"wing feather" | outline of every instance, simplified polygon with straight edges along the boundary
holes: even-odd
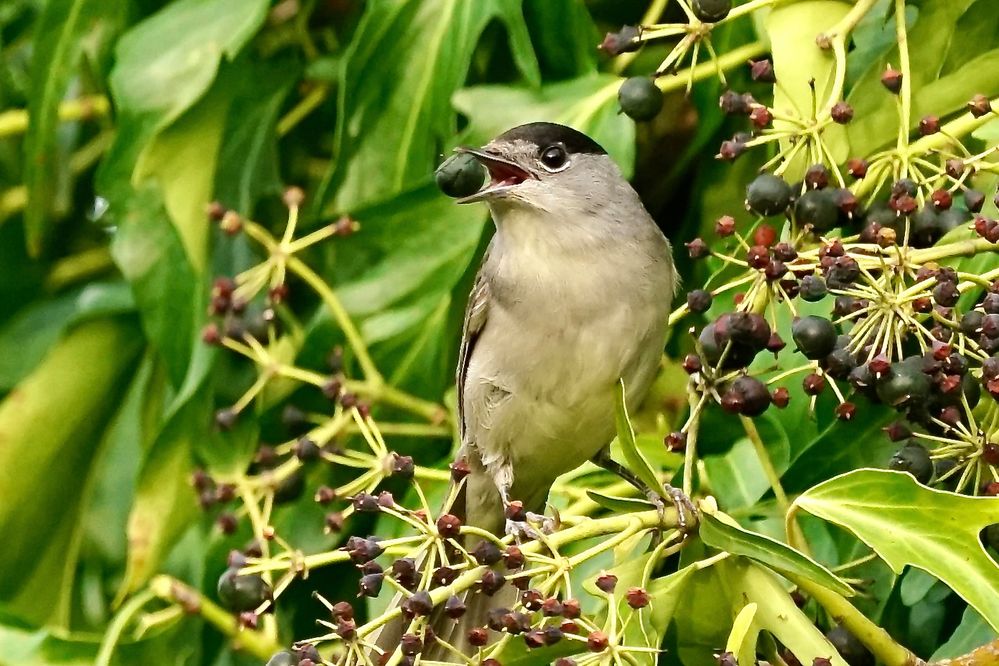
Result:
[[[490,301],[490,293],[489,284],[481,268],[471,291],[465,315],[456,375],[459,427],[462,443],[465,444],[466,430],[464,399],[465,386],[469,364],[477,342],[486,324]],[[484,266],[489,251],[483,260]]]

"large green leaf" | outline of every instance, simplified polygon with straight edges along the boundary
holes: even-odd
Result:
[[[648,461],[638,448],[634,431],[628,413],[626,390],[622,379],[618,384],[615,394],[614,408],[617,437],[628,468],[634,474],[651,490],[658,492],[662,486],[660,481]]]
[[[717,516],[702,512],[699,533],[704,542],[710,546],[759,561],[782,573],[790,573],[813,581],[844,596],[851,596],[855,593],[848,585],[820,564],[786,545],[766,536],[748,531]]]
[[[0,529],[7,545],[0,552],[0,596],[3,600],[3,609],[34,623],[65,624],[69,618],[71,589],[84,522],[80,516],[82,498],[88,482],[89,471],[100,442],[101,427],[116,406],[123,378],[132,366],[141,345],[141,337],[131,323],[112,320],[97,320],[81,324],[55,345],[43,361],[0,405],[0,505]]]
[[[151,115],[156,130],[166,127],[194,104],[209,89],[224,56],[231,60],[255,34],[263,22],[270,3],[266,0],[180,0],[169,4],[160,11],[132,28],[119,40],[116,51],[116,65],[110,76],[111,89],[121,114]]]
[[[192,346],[197,339],[195,316],[200,316],[201,289],[176,229],[172,224],[158,189],[152,186],[145,186],[124,201],[125,210],[119,211],[120,223],[112,243],[112,252],[117,265],[132,286],[134,296],[142,317],[142,324],[148,338],[161,355],[173,384],[178,387],[187,373]]]
[[[961,109],[975,92],[993,96],[999,92],[999,71],[995,40],[972,43],[965,32],[957,30],[957,23],[973,4],[975,0],[958,0],[943,2],[924,0],[913,4],[918,8],[916,21],[907,34],[909,50],[912,93],[911,130],[924,115],[947,116]],[[849,93],[848,99],[855,111],[855,120],[846,128],[852,154],[868,154],[875,149],[895,140],[897,124],[896,97],[884,90],[879,78],[887,65],[901,66],[897,45],[874,62]],[[948,54],[953,51],[955,57],[948,61]]]
[[[999,497],[969,497],[931,489],[917,483],[911,475],[900,472],[867,469],[844,474],[814,487],[796,499],[794,506],[846,528],[871,547],[899,574],[906,565],[920,568],[944,582],[976,609],[995,628],[999,628],[999,565],[988,556],[978,535],[987,525],[999,523]]]
[[[279,193],[281,184],[277,162],[277,140],[275,126],[284,101],[294,80],[287,72],[297,65],[284,59],[277,62],[245,69],[229,109],[226,134],[221,152],[216,179],[216,197],[225,205],[247,215],[251,214],[253,203],[262,197]]]
[[[199,441],[208,438],[212,411],[210,391],[202,389],[180,405],[168,418],[142,463],[127,526],[128,551],[126,572],[119,593],[119,598],[138,589],[153,575],[182,532],[189,526],[197,511],[196,497],[188,481],[189,474],[192,467],[192,451]]]
[[[14,350],[18,352],[0,354],[0,391],[8,390],[29,373],[65,331],[76,324],[90,318],[129,311],[135,306],[127,284],[119,281],[106,283],[96,282],[49,300],[35,302],[19,312],[0,329],[0,349]]]
[[[819,49],[815,41],[816,36],[827,31],[851,9],[848,4],[834,0],[805,0],[776,8],[766,17],[766,29],[770,39],[775,72],[780,85],[774,88],[774,108],[782,113],[791,112],[799,118],[810,118],[817,99],[821,106],[833,90],[835,62],[831,51]],[[845,160],[849,155],[842,126],[832,125],[823,130],[823,138],[837,163]],[[790,181],[799,178],[808,164],[803,155],[793,160],[785,175]],[[776,121],[774,128],[787,128],[787,122]],[[783,140],[782,146],[785,150],[789,145]]]
[[[415,185],[432,171],[437,157],[457,130],[457,117],[451,107],[451,96],[464,83],[479,36],[490,22],[499,19],[509,34],[512,58],[523,75],[536,86],[541,79],[521,10],[521,0],[373,0],[368,5],[341,64],[334,164],[316,198],[317,210],[324,210],[330,202],[338,210],[354,211],[361,204],[381,199]]]
[[[967,654],[976,648],[999,638],[999,634],[985,622],[979,614],[972,608],[968,607],[965,610],[960,623],[948,640],[941,645],[933,654],[930,659],[931,663],[944,659],[952,659]]]
[[[39,253],[53,213],[62,212],[53,210],[54,204],[65,197],[56,197],[60,179],[67,177],[67,155],[59,153],[57,138],[58,108],[66,92],[84,46],[83,37],[101,17],[103,3],[99,0],[51,0],[44,5],[35,30],[29,106],[29,123],[24,143],[24,180],[28,195],[24,219],[27,245],[34,256]]]
[[[533,0],[524,3],[523,11],[541,69],[546,78],[557,80],[579,76],[596,70],[597,50],[595,46],[600,40],[599,33],[584,2],[577,0]],[[551,26],[559,26],[554,31]]]

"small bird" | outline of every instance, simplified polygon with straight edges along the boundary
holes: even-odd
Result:
[[[509,512],[510,502],[519,501],[526,512],[542,513],[554,479],[591,459],[628,477],[627,472],[611,461],[607,448],[614,435],[614,396],[623,380],[629,408],[638,407],[656,376],[665,342],[667,320],[677,280],[669,243],[606,151],[587,135],[569,127],[543,121],[512,128],[479,149],[460,148],[487,168],[490,182],[458,203],[486,202],[497,227],[475,281],[466,310],[457,370],[460,456],[470,468],[462,493],[449,509],[467,524],[501,535],[517,528]],[[448,625],[446,640],[469,654],[465,631],[484,624],[489,607],[510,606],[511,599],[480,594],[469,597],[467,612],[460,622]],[[456,657],[436,653],[432,658],[448,662]]]

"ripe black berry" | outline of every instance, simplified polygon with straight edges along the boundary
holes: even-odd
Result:
[[[892,364],[889,372],[876,383],[877,396],[885,403],[894,407],[902,407],[920,404],[928,398],[931,387],[931,381],[928,375],[922,371],[922,360],[918,357],[912,357],[899,362]]]
[[[746,204],[750,210],[760,215],[767,216],[773,216],[785,212],[791,200],[791,187],[781,178],[768,173],[764,173],[756,177],[747,187]]]
[[[439,166],[435,173],[435,180],[438,187],[445,195],[456,198],[468,196],[479,190],[482,186],[485,179],[485,168],[475,157],[466,153],[460,153],[450,157]]]
[[[663,95],[661,91],[655,84],[651,78],[638,76],[626,79],[622,84],[618,93],[618,100],[623,112],[634,120],[641,121],[648,121],[658,115],[663,105]]]
[[[826,231],[836,226],[840,213],[833,192],[829,190],[809,190],[800,196],[796,202],[794,209],[796,222],[801,225],[811,225],[815,231],[821,232]]]
[[[918,443],[909,443],[900,448],[892,457],[889,463],[889,468],[893,470],[908,472],[914,476],[920,483],[927,483],[933,475],[933,465],[927,449]]]
[[[722,407],[729,411],[752,417],[758,416],[766,410],[771,401],[770,394],[764,384],[758,379],[747,376],[741,376],[735,380],[723,396]]]
[[[687,296],[687,303],[688,307],[692,312],[699,313],[703,313],[709,309],[712,301],[712,297],[709,291],[701,289],[697,289],[690,292]]]
[[[836,344],[836,332],[832,322],[821,317],[810,315],[794,321],[792,328],[792,337],[799,350],[808,358],[812,360],[817,360],[825,357],[832,352]]]
[[[287,650],[283,650],[272,655],[266,663],[266,666],[298,666],[299,662],[299,658],[293,653]]]
[[[692,0],[691,4],[691,8],[697,19],[703,22],[710,23],[718,22],[726,17],[732,8],[732,0]]]
[[[271,589],[260,575],[254,574],[240,575],[237,568],[229,568],[223,573],[218,582],[217,587],[218,596],[222,605],[229,610],[237,613],[254,610],[263,603],[271,598]]]
[[[828,290],[825,279],[820,276],[814,275],[806,275],[800,280],[799,289],[799,297],[808,302],[816,302],[822,299],[828,294]]]

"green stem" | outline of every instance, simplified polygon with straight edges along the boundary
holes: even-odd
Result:
[[[719,57],[716,62],[707,61],[694,66],[689,74],[685,77],[683,71],[679,72],[674,76],[668,77],[661,77],[656,80],[657,85],[664,93],[685,88],[688,81],[695,82],[709,78],[719,70],[726,71],[734,67],[742,65],[748,60],[768,52],[768,45],[761,41],[757,41],[738,47]]]
[[[908,258],[913,264],[923,264],[942,259],[963,256],[972,256],[979,253],[989,251],[995,252],[999,246],[983,238],[973,238],[928,248],[910,251]]]
[[[912,88],[910,64],[905,20],[905,0],[895,0],[896,37],[900,60],[900,68],[902,75],[902,83],[900,93],[900,123],[897,147],[900,152],[904,152],[908,143],[908,137],[910,125]],[[903,176],[907,176],[906,169],[908,163],[906,160],[903,164]]]
[[[107,98],[102,95],[92,95],[64,101],[58,107],[58,117],[61,122],[65,122],[102,117],[108,114],[110,110],[110,104]],[[13,109],[0,113],[0,139],[25,132],[29,124],[29,115],[27,110],[21,109]]]
[[[235,649],[241,649],[262,660],[266,660],[276,652],[280,650],[281,646],[258,631],[239,627],[232,614],[223,609],[195,589],[169,576],[159,575],[151,581],[149,588],[155,596],[168,602],[178,604],[189,612],[195,612],[207,622],[232,641]]]
[[[329,85],[323,84],[315,87],[278,121],[276,125],[275,131],[279,138],[286,135],[314,110],[325,101],[329,93]]]
[[[917,656],[901,645],[894,641],[888,633],[868,618],[842,596],[806,578],[785,571],[786,576],[801,589],[816,600],[831,616],[836,622],[840,623],[868,648],[880,662],[887,666],[912,666],[923,663]]]
[[[297,257],[291,256],[286,259],[288,268],[306,282],[319,296],[329,310],[337,324],[342,330],[357,358],[367,382],[376,387],[381,386],[384,381],[371,357],[366,344],[345,308],[335,293],[319,275]]]
[[[142,607],[157,597],[151,590],[147,589],[140,592],[127,601],[115,615],[104,634],[101,641],[100,647],[94,662],[95,666],[107,666],[111,664],[115,648],[129,622],[141,611]]]
[[[911,144],[908,151],[908,155],[924,155],[943,148],[953,143],[954,139],[967,135],[996,118],[993,114],[986,114],[977,118],[969,112],[943,125],[940,132],[923,137]],[[999,96],[990,100],[990,105],[994,111],[999,103]]]

